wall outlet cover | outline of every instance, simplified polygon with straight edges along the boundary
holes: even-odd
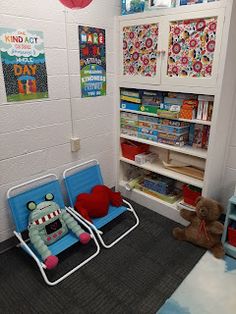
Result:
[[[76,152],[80,150],[80,138],[71,138],[70,143],[71,141],[71,150],[72,152]]]

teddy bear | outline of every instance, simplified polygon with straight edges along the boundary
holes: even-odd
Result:
[[[220,216],[224,211],[223,207],[217,202],[212,199],[200,196],[196,201],[196,211],[190,211],[183,209],[180,210],[180,215],[186,220],[190,222],[188,226],[183,229],[178,227],[173,229],[173,236],[178,240],[183,240],[188,241],[194,244],[205,248],[211,251],[213,255],[217,258],[222,258],[224,255],[224,251],[223,247],[221,243],[221,236],[225,227],[218,220]]]
[[[83,193],[78,195],[74,206],[77,212],[84,218],[88,221],[92,223],[92,218],[96,218],[106,216],[108,212],[110,204],[111,205],[116,207],[120,207],[122,203],[122,198],[120,192],[113,192],[111,189],[104,185],[98,185],[92,188],[91,193]]]

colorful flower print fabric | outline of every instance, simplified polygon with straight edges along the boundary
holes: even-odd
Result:
[[[214,18],[198,19],[181,21],[171,22],[170,27],[169,41],[168,58],[168,67],[167,74],[171,77],[211,77],[216,40],[217,18],[213,17]]]
[[[123,74],[126,75],[155,77],[157,70],[157,63],[158,40],[158,24],[148,24],[146,25],[128,26],[123,28]]]

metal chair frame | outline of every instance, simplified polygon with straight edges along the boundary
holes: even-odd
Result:
[[[96,252],[69,271],[58,279],[54,281],[50,281],[45,271],[47,269],[46,266],[32,250],[29,246],[27,241],[24,240],[20,232],[16,230],[13,231],[14,234],[19,241],[19,246],[25,250],[35,261],[39,268],[41,274],[46,284],[50,286],[54,286],[56,285],[68,277],[86,264],[98,255],[100,251],[100,247],[98,242],[91,228],[77,215],[75,215],[74,211],[67,207],[65,207],[66,211],[70,214],[82,225],[87,229],[90,234],[92,239],[95,243],[96,247]],[[8,190],[7,195],[8,200],[11,198],[16,190],[19,190],[33,184],[38,183],[44,180],[48,180],[50,177],[53,181],[58,180],[57,176],[53,174],[49,174],[44,176],[31,180],[25,182],[21,184],[14,186]],[[17,193],[17,195],[21,193]],[[13,218],[17,219],[16,217]]]
[[[97,228],[94,224],[88,221],[79,214],[74,208],[71,194],[69,189],[69,185],[67,183],[67,178],[71,175],[77,172],[77,170],[81,171],[81,170],[89,168],[91,166],[96,165],[94,166],[99,166],[99,162],[97,160],[93,159],[93,160],[88,161],[72,167],[67,169],[63,172],[63,176],[67,191],[70,201],[70,210],[82,220],[95,232],[101,243],[105,248],[110,248],[112,247],[121,240],[125,237],[138,226],[140,222],[138,217],[134,209],[131,204],[127,201],[123,199],[123,203],[127,205],[126,210],[133,214],[136,220],[135,224],[129,229],[125,232],[119,237],[109,244],[105,243],[102,237],[103,233],[102,231]],[[100,184],[103,184],[102,177],[101,180]]]

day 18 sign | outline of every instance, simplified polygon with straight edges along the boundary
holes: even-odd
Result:
[[[102,96],[106,95],[106,62],[105,39],[105,30],[99,28],[79,26],[79,34],[80,56],[80,63],[81,85],[81,97],[91,97]]]
[[[47,75],[45,58],[43,36],[42,32],[35,31],[19,30],[4,28],[0,28],[0,45],[2,65],[4,77],[7,99],[8,102],[29,100],[33,99],[48,98],[48,94]]]

